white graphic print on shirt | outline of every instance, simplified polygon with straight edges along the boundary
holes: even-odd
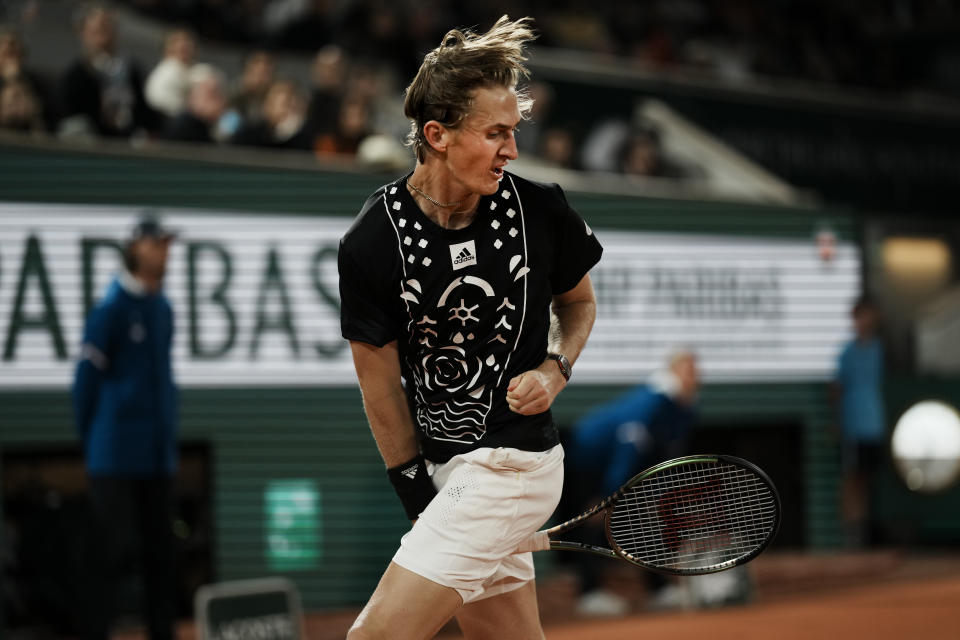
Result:
[[[408,365],[415,379],[415,421],[429,438],[464,443],[478,442],[486,432],[486,420],[492,406],[494,391],[500,387],[510,359],[519,341],[527,306],[528,256],[523,211],[511,179],[510,189],[502,187],[492,198],[481,200],[481,210],[470,227],[473,237],[461,242],[449,242],[425,230],[417,218],[421,213],[409,210],[413,205],[399,198],[395,184],[383,196],[396,236],[405,271],[400,294],[409,314]]]

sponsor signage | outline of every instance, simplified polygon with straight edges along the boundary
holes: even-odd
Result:
[[[813,236],[808,240],[596,230],[605,254],[591,274],[598,297],[598,318],[585,352],[573,369],[576,383],[630,383],[646,377],[674,348],[687,347],[698,351],[707,381],[823,380],[830,376],[839,344],[849,336],[849,306],[860,290],[860,255],[853,245],[838,242],[827,260],[818,252]],[[176,316],[174,359],[178,382],[185,386],[299,386],[356,384],[348,345],[340,336],[336,247],[352,220],[338,217],[235,214],[177,210],[158,211],[165,224],[181,232],[171,250],[165,287]],[[80,349],[84,317],[119,269],[122,244],[141,211],[135,208],[21,204],[0,204],[0,388],[64,388],[69,386]],[[457,247],[453,265],[466,247]]]

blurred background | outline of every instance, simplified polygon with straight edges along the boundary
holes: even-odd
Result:
[[[571,384],[553,410],[566,435],[588,411],[645,382],[677,347],[695,352],[702,381],[688,450],[739,455],[765,468],[781,491],[785,520],[775,544],[726,592],[685,585],[685,599],[664,605],[685,610],[770,603],[818,589],[873,583],[910,584],[960,573],[960,500],[949,426],[927,417],[906,441],[933,443],[896,456],[890,442],[901,415],[921,400],[960,405],[960,223],[960,2],[953,0],[642,0],[456,3],[439,0],[133,0],[93,5],[65,0],[0,1],[0,486],[0,627],[9,638],[74,638],[89,516],[83,456],[73,427],[69,391],[85,318],[120,265],[119,248],[137,217],[149,209],[181,234],[171,249],[166,287],[176,318],[174,365],[181,391],[180,470],[177,478],[178,602],[183,638],[194,634],[194,596],[204,584],[273,576],[288,577],[301,598],[311,637],[339,637],[373,588],[407,524],[388,483],[364,417],[347,346],[339,336],[336,244],[369,192],[413,167],[402,95],[425,53],[453,26],[489,27],[501,14],[533,16],[540,35],[530,59],[535,110],[517,133],[521,158],[510,167],[523,177],[560,183],[606,248],[593,276],[599,303],[597,324]],[[853,304],[867,295],[876,309],[882,352],[880,457],[865,484],[866,516],[850,515],[841,413],[840,354],[854,336]],[[600,613],[578,609],[572,568],[564,554],[540,554],[543,620],[557,629]],[[627,604],[614,612],[643,629],[653,599],[634,568],[611,564],[604,587]],[[138,569],[131,567],[117,633],[140,634]]]

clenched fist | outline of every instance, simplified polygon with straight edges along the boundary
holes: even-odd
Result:
[[[521,373],[510,380],[506,397],[509,408],[516,413],[524,415],[534,415],[545,411],[549,409],[554,399],[565,386],[566,381],[553,361],[549,360],[538,368]]]

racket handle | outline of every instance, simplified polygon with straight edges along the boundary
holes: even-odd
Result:
[[[546,550],[550,550],[550,541],[548,533],[545,529],[532,534],[518,546],[514,553],[521,553]]]

